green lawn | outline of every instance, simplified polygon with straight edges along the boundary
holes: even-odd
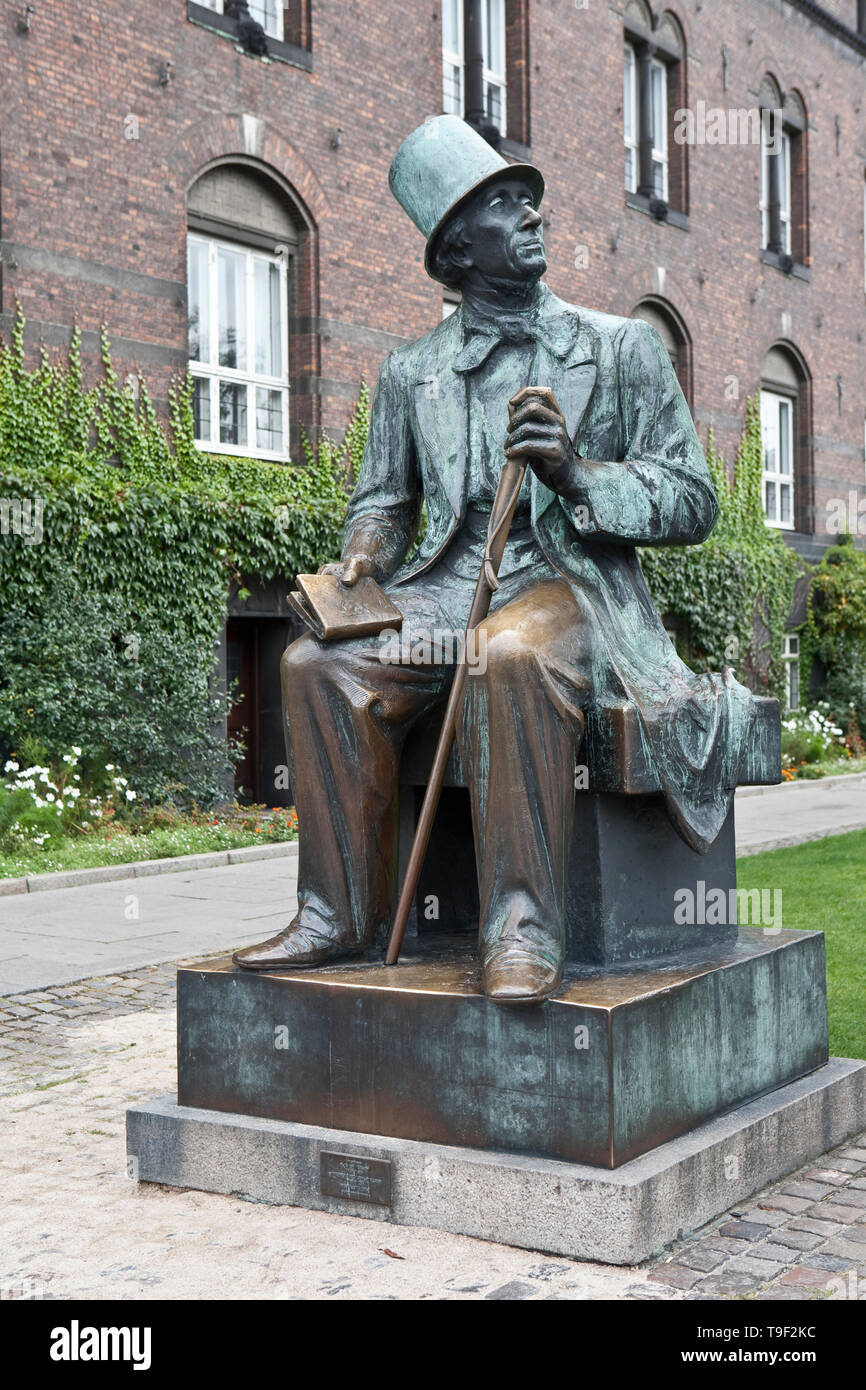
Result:
[[[866,829],[797,846],[745,857],[738,861],[738,886],[742,888],[782,888],[783,927],[793,929],[823,930],[826,940],[831,1055],[866,1059]]]
[[[43,851],[35,847],[30,852],[1,856],[0,861],[0,878],[15,877],[200,853],[232,849],[268,842],[275,838],[264,833],[232,827],[182,826],[157,829],[148,833],[130,834],[114,833],[107,839],[98,835],[67,837],[54,849]]]

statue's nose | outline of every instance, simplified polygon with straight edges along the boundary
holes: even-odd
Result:
[[[530,207],[525,210],[523,218],[521,220],[521,229],[529,230],[539,226],[542,222],[542,218],[539,212],[534,208]]]

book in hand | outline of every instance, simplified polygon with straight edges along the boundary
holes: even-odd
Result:
[[[354,586],[344,586],[335,574],[296,575],[297,590],[287,595],[293,609],[321,641],[374,635],[386,629],[400,629],[403,616],[371,576],[360,577]]]

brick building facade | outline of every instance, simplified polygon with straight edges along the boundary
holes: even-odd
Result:
[[[30,342],[63,346],[75,322],[95,362],[101,324],[108,327],[120,375],[144,376],[158,402],[194,352],[201,430],[213,447],[276,458],[295,455],[299,426],[336,432],[345,423],[362,374],[373,380],[387,351],[429,329],[449,306],[422,269],[422,240],[387,191],[392,152],[411,129],[443,108],[465,112],[473,22],[482,23],[486,117],[505,154],[534,160],[548,179],[544,211],[550,286],[567,301],[654,321],[674,357],[702,437],[712,420],[721,450],[732,459],[747,397],[764,387],[770,513],[800,552],[815,559],[832,538],[832,499],[864,498],[866,110],[866,2],[859,0],[487,0],[398,4],[389,0],[251,0],[248,13],[268,30],[266,57],[240,43],[236,0],[96,0],[89,6],[4,3],[0,42],[4,92],[0,115],[0,329],[6,333],[20,301]]]

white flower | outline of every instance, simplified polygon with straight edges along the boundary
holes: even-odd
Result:
[[[52,792],[48,792],[45,799],[47,802],[52,803],[55,801],[55,797]]]
[[[105,770],[110,772],[114,771],[115,765],[113,764],[105,764]]]
[[[136,799],[136,792],[132,790],[127,790],[125,794],[127,801],[132,801]]]
[[[82,748],[80,747],[72,746],[72,752],[76,758],[80,757],[82,753]]]
[[[6,772],[19,772],[19,763],[10,760],[5,763],[4,770]]]

